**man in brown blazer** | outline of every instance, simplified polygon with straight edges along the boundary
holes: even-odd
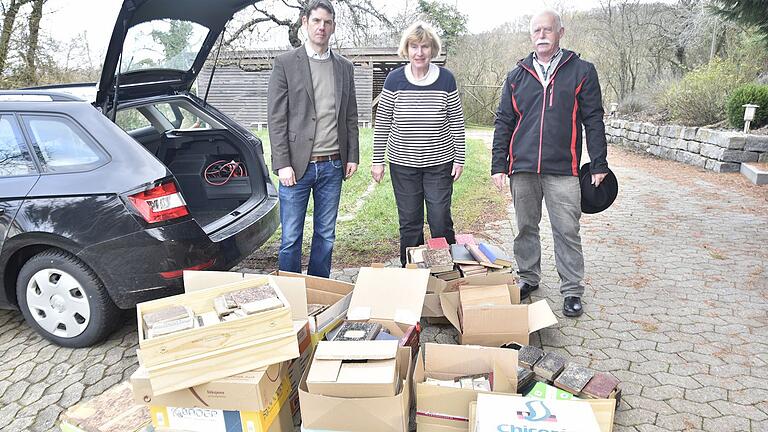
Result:
[[[308,35],[305,45],[276,57],[269,83],[268,100],[268,124],[272,155],[272,168],[277,172],[280,181],[279,190],[282,237],[278,258],[280,270],[300,273],[303,230],[310,193],[313,197],[313,235],[308,270],[309,275],[329,277],[342,180],[355,174],[359,160],[358,119],[353,64],[329,49],[329,40],[335,29],[335,12],[329,0],[312,0],[302,14],[302,23]]]

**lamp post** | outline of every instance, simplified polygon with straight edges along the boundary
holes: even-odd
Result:
[[[751,122],[754,118],[756,110],[759,106],[754,104],[745,104],[741,106],[745,107],[744,119],[745,123],[744,124],[744,132],[746,135],[749,131]]]

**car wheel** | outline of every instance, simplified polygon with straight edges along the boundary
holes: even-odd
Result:
[[[17,296],[20,309],[27,323],[44,337],[59,345],[73,348],[90,346],[105,339],[120,323],[119,317],[121,313],[108,295],[100,279],[82,260],[67,252],[56,249],[50,249],[34,256],[27,261],[21,269],[17,281]]]

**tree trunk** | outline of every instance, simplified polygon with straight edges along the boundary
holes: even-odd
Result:
[[[5,66],[8,54],[9,46],[15,20],[20,8],[30,0],[11,0],[6,12],[5,16],[3,19],[2,31],[0,33],[0,74],[1,74]]]
[[[33,0],[33,8],[28,20],[29,32],[29,37],[27,49],[25,55],[26,70],[25,77],[28,85],[36,85],[38,82],[38,76],[36,68],[36,63],[37,51],[39,43],[39,38],[40,22],[42,17],[43,7],[46,0]]]

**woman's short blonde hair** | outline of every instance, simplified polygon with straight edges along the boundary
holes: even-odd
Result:
[[[406,59],[408,58],[408,48],[411,43],[430,43],[432,50],[431,57],[433,59],[439,55],[441,48],[441,40],[435,31],[432,26],[423,21],[416,21],[407,28],[402,35],[398,51],[398,55]]]

